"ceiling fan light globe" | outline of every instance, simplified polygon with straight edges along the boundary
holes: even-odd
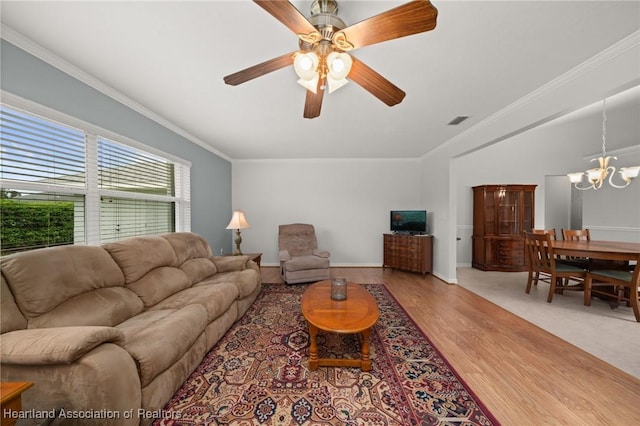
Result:
[[[319,62],[318,56],[312,52],[306,53],[299,53],[295,55],[294,60],[294,69],[296,73],[301,79],[308,80],[312,80],[317,74],[317,70]]]
[[[336,80],[343,80],[349,73],[351,69],[352,64],[352,60],[350,55],[346,53],[332,52],[327,56],[327,64],[329,71],[328,75],[332,78]]]
[[[308,90],[312,91],[314,94],[317,93],[317,89],[318,85],[319,77],[318,73],[315,73],[315,77],[314,77],[310,79],[306,79],[300,78],[297,82]]]
[[[333,93],[336,90],[347,84],[349,81],[346,79],[335,79],[328,75],[326,79],[328,87],[329,93]]]

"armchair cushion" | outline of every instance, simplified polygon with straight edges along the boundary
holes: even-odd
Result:
[[[313,255],[306,256],[301,256],[295,257],[285,263],[284,267],[286,271],[296,271],[314,269],[328,269],[330,265],[329,259],[325,257],[321,257]]]

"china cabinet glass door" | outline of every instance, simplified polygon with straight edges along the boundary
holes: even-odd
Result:
[[[521,191],[511,191],[505,188],[498,190],[497,194],[498,214],[498,234],[507,235],[518,235],[521,231],[520,215],[521,213]]]

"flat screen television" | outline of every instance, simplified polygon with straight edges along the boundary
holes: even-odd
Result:
[[[392,210],[390,213],[390,230],[397,233],[418,234],[423,234],[428,233],[427,218],[427,210]]]

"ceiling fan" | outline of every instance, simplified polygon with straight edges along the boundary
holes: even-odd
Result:
[[[311,7],[311,15],[308,19],[287,0],[253,0],[261,7],[286,26],[298,36],[300,49],[269,60],[224,77],[224,83],[234,86],[288,66],[292,65],[300,78],[298,82],[307,89],[303,117],[311,119],[320,115],[324,91],[327,87],[330,93],[347,83],[347,77],[389,106],[395,105],[401,102],[405,96],[404,92],[385,78],[347,52],[366,46],[432,30],[436,27],[437,9],[427,0],[415,0],[372,17],[348,27],[338,16],[338,5],[336,0],[314,0]]]

